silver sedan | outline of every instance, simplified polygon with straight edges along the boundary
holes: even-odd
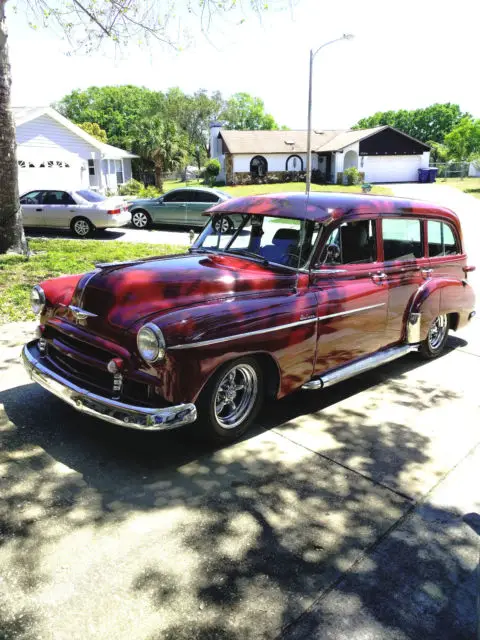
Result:
[[[121,198],[110,198],[86,189],[81,189],[76,191],[56,190],[33,190],[22,195],[20,201],[22,209],[24,226],[59,228],[70,228],[73,234],[79,237],[86,237],[92,234],[95,230],[110,227],[122,227],[130,223],[131,217],[127,203]]]

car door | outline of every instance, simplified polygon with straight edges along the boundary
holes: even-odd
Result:
[[[20,200],[22,210],[23,224],[26,226],[43,226],[44,222],[43,201],[43,191],[37,190],[23,195]]]
[[[388,288],[380,274],[382,265],[378,261],[377,249],[378,241],[377,220],[372,218],[341,223],[328,233],[327,238],[316,264],[310,275],[311,284],[317,295],[318,334],[315,373],[318,374],[374,352],[385,346],[385,336],[388,296]]]
[[[397,343],[404,339],[406,316],[413,297],[418,289],[429,276],[429,262],[425,255],[423,221],[419,218],[403,216],[394,218],[384,217],[381,221],[383,252],[383,264],[382,271],[388,290],[387,345]]]
[[[45,191],[43,198],[44,226],[59,228],[65,227],[69,227],[71,219],[77,211],[78,205],[70,194],[65,191]]]
[[[191,190],[190,192],[191,196],[187,206],[187,215],[188,223],[195,226],[204,226],[207,219],[203,214],[205,210],[218,203],[220,200],[219,196],[214,193],[202,190]]]
[[[161,218],[158,222],[164,222],[170,224],[186,225],[188,221],[187,218],[187,214],[188,190],[183,190],[179,189],[165,194],[162,200]]]

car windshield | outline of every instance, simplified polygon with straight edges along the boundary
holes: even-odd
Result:
[[[322,227],[319,223],[311,221],[291,218],[277,218],[273,216],[235,214],[229,216],[225,214],[213,216],[193,246],[191,251],[215,251],[239,255],[244,257],[273,263],[292,268],[304,268],[308,263]],[[231,226],[222,224],[222,220],[227,217],[234,223],[235,227],[234,231],[220,231]]]
[[[80,197],[89,202],[101,202],[106,200],[107,199],[104,195],[88,190],[81,190],[76,192]]]

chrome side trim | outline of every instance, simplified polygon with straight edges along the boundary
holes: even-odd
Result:
[[[170,350],[179,350],[193,348],[203,347],[249,337],[263,334],[268,332],[272,332],[290,328],[307,324],[324,320],[330,318],[347,315],[386,305],[384,303],[377,304],[337,313],[308,319],[264,329],[244,333],[226,337],[191,343],[178,345],[174,345],[167,348]]]
[[[377,303],[379,304],[371,305],[367,306],[346,311],[327,315],[318,317],[318,321],[322,321],[330,318],[348,315],[359,312],[364,311],[371,309],[380,307],[385,306],[386,303]]]
[[[263,334],[267,332],[272,332],[317,322],[317,317],[309,319],[268,328],[244,333],[231,336],[192,343],[177,345],[168,347],[169,350],[177,350],[202,347],[218,344],[230,341]]]
[[[97,317],[97,314],[92,313],[85,310],[80,307],[72,305],[67,306],[77,320],[85,320],[86,318],[93,317]]]
[[[312,379],[303,385],[301,389],[308,390],[323,389],[338,383],[382,365],[402,357],[410,352],[418,350],[418,345],[407,344],[394,347],[378,352],[349,364],[333,370],[317,378]]]
[[[97,268],[90,274],[90,275],[86,280],[84,284],[83,285],[82,290],[80,294],[80,305],[82,305],[86,288],[90,282],[101,270]]]
[[[197,411],[195,405],[190,403],[162,408],[150,408],[126,404],[113,399],[100,396],[79,387],[50,369],[38,359],[33,352],[38,341],[33,341],[24,346],[22,353],[23,364],[31,379],[79,411],[119,426],[150,431],[168,430],[194,422],[197,417]]]
[[[415,344],[420,342],[421,317],[421,313],[410,313],[407,322],[407,344]]]

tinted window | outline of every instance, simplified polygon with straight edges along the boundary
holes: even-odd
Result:
[[[219,197],[215,194],[208,192],[199,191],[195,192],[195,200],[196,202],[207,203],[216,203],[219,201]]]
[[[231,199],[234,197],[230,194],[219,190],[216,190],[216,193],[220,195],[222,198],[227,199]]]
[[[439,221],[428,221],[428,236],[429,256],[431,257],[449,255],[454,255],[460,253],[456,239],[450,226]]]
[[[385,261],[401,260],[413,260],[423,256],[421,233],[421,224],[420,220],[402,218],[397,219],[383,219],[382,221],[384,252],[384,257]]]
[[[190,192],[185,190],[181,190],[170,193],[164,196],[164,202],[193,202],[195,196],[194,192]]]
[[[42,192],[40,191],[33,191],[26,194],[20,199],[20,203],[23,204],[41,204],[42,202]]]
[[[48,205],[69,205],[76,204],[71,195],[64,191],[47,191],[44,195],[43,200],[43,204]]]
[[[101,202],[107,199],[104,195],[87,190],[81,190],[77,192],[78,195],[89,202]]]
[[[359,264],[372,262],[376,261],[375,222],[368,220],[361,220],[342,224],[333,231],[322,252],[320,261],[320,265]]]

